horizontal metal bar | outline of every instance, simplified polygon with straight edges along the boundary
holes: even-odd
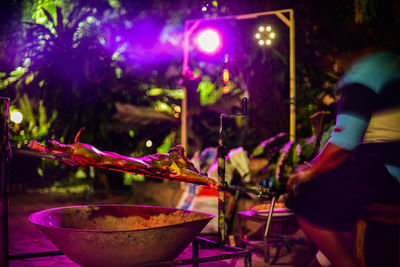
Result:
[[[206,239],[207,238],[196,237],[200,243],[207,243],[213,247],[218,248],[222,250],[230,251],[231,252],[226,252],[218,255],[206,257],[194,258],[183,259],[171,261],[155,262],[137,265],[134,267],[140,267],[161,266],[175,266],[192,264],[208,262],[226,260],[226,259],[243,258],[244,262],[247,258],[251,258],[252,251],[241,248],[229,246],[229,245],[220,246],[214,241]]]
[[[64,253],[60,251],[49,251],[45,252],[39,252],[31,253],[19,254],[9,255],[9,260],[14,260],[31,258],[46,257],[51,256],[55,256],[64,255]]]

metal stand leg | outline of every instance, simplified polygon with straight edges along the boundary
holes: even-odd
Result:
[[[252,260],[251,256],[252,256],[250,253],[248,256],[247,254],[244,258],[244,266],[247,267],[251,267],[252,265]]]
[[[266,223],[265,231],[264,236],[264,262],[269,262],[270,254],[268,243],[268,235],[271,221],[276,200],[276,196],[275,195],[272,199],[269,212]]]
[[[199,242],[197,238],[193,238],[195,239],[192,242],[192,258],[198,258],[199,256]],[[193,267],[197,267],[199,266],[197,262],[192,264]]]
[[[225,191],[220,190],[218,193],[218,243],[220,246],[224,246],[226,241],[226,233],[225,210],[226,201],[225,196]],[[220,182],[224,185],[225,185],[225,158],[226,152],[221,139],[219,139],[218,156],[218,177]]]

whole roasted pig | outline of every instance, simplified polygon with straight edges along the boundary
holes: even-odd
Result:
[[[77,165],[90,166],[98,166],[109,167],[114,170],[138,173],[157,178],[164,178],[208,185],[214,188],[220,188],[220,182],[199,172],[195,167],[193,163],[186,158],[184,148],[180,145],[170,148],[168,153],[157,153],[137,158],[120,155],[114,152],[102,151],[89,144],[79,142],[79,136],[83,129],[81,129],[76,136],[73,144],[63,144],[55,140],[48,140],[46,145],[41,144],[35,140],[31,140],[27,146],[31,149],[43,153],[63,157],[69,159]]]

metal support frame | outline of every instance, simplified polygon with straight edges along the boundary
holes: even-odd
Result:
[[[244,266],[247,267],[252,267],[251,258],[252,254],[250,250],[245,249],[236,247],[228,246],[230,245],[219,246],[217,242],[201,237],[196,237],[192,242],[192,258],[179,259],[168,261],[146,263],[144,264],[134,265],[134,267],[166,266],[174,266],[187,265],[192,264],[193,267],[198,267],[200,263],[218,261],[230,259],[243,258]],[[48,251],[50,252],[27,253],[28,254],[11,255],[8,260],[18,260],[30,258],[34,258],[65,255],[60,251]],[[204,257],[199,257],[199,245],[209,248],[217,248],[224,251],[216,255]],[[5,264],[0,266],[6,266]]]
[[[193,258],[166,262],[161,263],[166,266],[172,266],[185,265],[193,263],[193,266],[198,266],[198,263],[223,260],[243,257],[246,267],[251,267],[251,251],[244,249],[230,246],[225,244],[226,229],[225,228],[225,190],[235,190],[254,193],[260,196],[270,195],[268,188],[260,188],[254,189],[235,186],[228,186],[225,181],[225,162],[226,150],[224,145],[223,132],[223,117],[247,117],[247,99],[243,98],[242,103],[243,115],[237,115],[221,114],[220,119],[218,166],[218,172],[222,181],[223,186],[219,193],[220,198],[218,204],[219,211],[218,218],[219,234],[217,242],[198,237],[193,242]],[[8,165],[11,158],[11,147],[9,137],[9,127],[8,123],[9,111],[9,104],[10,100],[7,98],[0,97],[0,114],[4,119],[1,124],[0,133],[1,172],[0,211],[1,236],[0,245],[1,252],[0,257],[0,266],[8,266],[10,260],[63,255],[61,251],[54,251],[9,255],[8,224],[8,192],[9,184]],[[199,258],[198,249],[198,242],[211,244],[214,248],[218,248],[230,252],[209,257]],[[47,156],[38,153],[34,153],[27,151],[19,152],[28,156],[45,157]],[[154,266],[154,263],[150,263],[142,266]],[[62,160],[62,159],[54,157],[49,158],[56,160]],[[270,216],[266,225],[269,226]],[[268,226],[266,230],[266,236],[268,231]],[[274,205],[271,205],[272,210]]]
[[[227,245],[221,246],[217,242],[204,238],[200,237],[196,237],[192,243],[192,258],[188,259],[180,259],[171,261],[157,262],[143,264],[139,265],[135,265],[135,267],[165,266],[175,266],[192,264],[193,267],[198,267],[200,263],[218,261],[229,259],[239,258],[243,258],[244,264],[245,267],[252,267],[251,258],[252,254],[250,250],[245,249],[231,246]],[[212,248],[217,248],[223,250],[224,252],[214,256],[203,257],[199,257],[199,244]]]
[[[280,223],[280,230],[283,230],[284,223],[295,222],[295,214],[289,211],[281,213],[270,214],[270,209],[267,215],[262,215],[257,213],[253,211],[246,211],[238,212],[237,219],[238,243],[245,246],[263,250],[264,254],[264,262],[273,264],[279,256],[276,253],[274,257],[271,262],[269,243],[273,243],[279,247],[284,246],[289,246],[289,250],[292,244],[305,244],[305,240],[303,237],[290,234],[285,234],[273,232],[269,232],[269,229],[267,229],[267,224],[271,215],[271,219],[270,223]],[[260,223],[261,223],[265,233],[263,240],[257,240],[249,241],[244,238],[243,227],[242,223],[247,220]]]
[[[185,74],[190,70],[189,61],[189,55],[190,37],[196,28],[203,22],[225,20],[242,20],[253,19],[264,16],[274,15],[278,17],[285,25],[289,27],[289,75],[290,97],[290,140],[294,142],[296,133],[296,109],[295,105],[296,99],[295,76],[295,28],[294,13],[293,9],[281,9],[283,10],[278,10],[232,16],[191,20],[186,21],[184,35],[183,60],[182,73]],[[181,143],[186,151],[187,145],[187,109],[186,88],[184,88],[184,98],[182,102],[181,129]],[[285,15],[288,14],[288,17]]]
[[[8,98],[0,97],[0,115],[2,119],[0,121],[0,150],[1,156],[0,160],[1,165],[0,174],[1,181],[0,202],[0,266],[9,266],[9,260],[18,260],[30,258],[34,258],[64,255],[60,250],[53,251],[9,255],[8,221],[9,215],[8,203],[9,183],[9,161],[11,158],[11,147],[9,137],[9,126],[8,121],[9,115],[10,99]],[[191,264],[195,267],[198,267],[199,263],[209,262],[237,258],[243,258],[245,267],[251,267],[251,251],[246,249],[225,245],[200,237],[196,237],[192,242],[192,259],[183,259],[154,263],[143,264],[142,267],[159,265],[168,266],[175,266]],[[224,252],[214,256],[204,257],[199,257],[199,243],[206,244],[212,248],[218,248],[224,251]],[[39,155],[27,153],[28,156],[39,156]]]

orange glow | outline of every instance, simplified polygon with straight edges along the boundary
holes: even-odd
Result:
[[[229,73],[228,69],[225,68],[223,71],[223,83],[226,84],[229,82],[230,76],[229,78]]]
[[[174,108],[175,112],[180,113],[181,111],[181,107],[179,106],[175,106]]]
[[[230,89],[228,85],[227,85],[223,87],[223,93],[226,94],[230,92]]]

